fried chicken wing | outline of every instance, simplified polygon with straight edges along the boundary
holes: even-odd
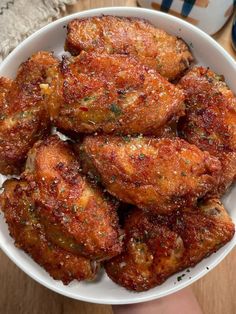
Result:
[[[203,196],[212,189],[218,183],[221,165],[218,159],[210,156],[209,152],[203,152],[196,147],[178,138],[168,139],[163,138],[159,139],[148,137],[126,137],[104,136],[101,135],[97,136],[86,136],[81,146],[76,149],[80,151],[80,158],[85,173],[91,174],[99,180],[110,193],[122,201],[133,204],[141,208],[150,210],[159,213],[166,213],[170,211],[175,210],[184,205],[191,205],[195,203],[198,198]]]
[[[39,264],[55,279],[63,281],[64,285],[75,279],[78,280],[92,280],[96,275],[98,264],[95,262],[83,257],[75,255],[55,245],[48,240],[44,227],[37,218],[35,214],[35,205],[31,195],[31,189],[26,181],[20,181],[13,179],[15,180],[9,180],[4,183],[4,192],[0,197],[0,206],[4,213],[6,221],[8,225],[11,236],[14,238],[16,246],[27,253]]]
[[[182,261],[183,267],[194,266],[205,257],[217,251],[222,246],[232,239],[235,232],[235,227],[230,217],[219,199],[215,198],[210,198],[202,201],[197,209],[186,209],[181,213],[179,211],[176,215],[170,216],[169,222],[170,228],[182,238],[186,252]]]
[[[163,76],[170,80],[178,78],[186,70],[193,59],[192,55],[187,46],[182,39],[176,37],[168,34],[164,31],[156,28],[148,22],[142,19],[111,16],[102,16],[100,17],[93,17],[82,19],[77,19],[70,22],[67,27],[66,49],[73,55],[77,55],[83,50],[89,52],[93,51],[104,52],[111,54],[115,53],[133,55],[147,66],[156,70]]]
[[[46,70],[57,62],[49,52],[38,52],[25,62],[21,66],[18,71],[16,79],[12,81],[4,78],[0,79],[0,161],[0,172],[4,174],[12,174],[19,173],[25,160],[28,151],[37,140],[49,133],[49,115],[41,91],[40,85],[44,82]]]
[[[223,245],[232,239],[235,229],[233,224],[225,209],[218,199],[210,199],[195,209],[184,209],[184,214],[176,213],[169,215],[152,217],[137,209],[129,216],[125,223],[125,250],[119,255],[110,260],[105,263],[105,268],[108,275],[114,282],[130,290],[141,291],[147,290],[161,284],[171,275],[185,268],[194,266],[204,258],[216,251]]]
[[[37,142],[30,151],[23,176],[30,186],[35,187],[32,196],[36,204],[35,213],[43,226],[49,240],[67,251],[97,260],[104,260],[119,254],[121,250],[120,232],[118,224],[118,219],[116,211],[116,204],[103,195],[102,192],[95,187],[89,185],[85,178],[80,175],[80,169],[79,164],[76,159],[68,144],[62,141],[56,136],[51,136],[45,140]]]
[[[222,176],[218,190],[221,195],[236,177],[236,99],[232,92],[227,86],[222,76],[217,75],[209,69],[201,67],[197,67],[192,70],[180,80],[179,86],[184,90],[186,97],[186,116],[180,121],[179,125],[180,135],[189,142],[197,145],[200,149],[209,151],[213,156],[217,156],[222,161]]]
[[[116,54],[112,55],[82,52],[78,57],[64,60],[59,68],[54,71],[49,71],[47,80],[51,81],[49,91],[49,100],[51,111],[51,115],[56,126],[65,131],[70,131],[86,133],[92,133],[98,131],[108,133],[131,134],[143,133],[148,134],[158,134],[159,130],[167,124],[172,122],[184,114],[184,98],[182,92],[173,85],[168,82],[153,70],[148,69],[132,57]]]
[[[166,278],[179,269],[184,251],[183,241],[176,233],[171,231],[168,227],[152,223],[142,211],[137,209],[130,215],[125,223],[125,238],[124,243],[125,249],[123,253],[105,263],[105,269],[109,277],[115,282],[130,290],[143,291],[148,290],[153,287],[164,282]]]

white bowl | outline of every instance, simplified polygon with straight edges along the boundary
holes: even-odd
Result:
[[[218,44],[210,37],[199,29],[184,21],[175,17],[159,12],[146,9],[122,7],[111,7],[91,10],[77,13],[58,20],[50,24],[33,34],[19,45],[0,65],[0,75],[14,77],[18,66],[33,53],[39,50],[45,50],[54,51],[56,55],[62,55],[66,32],[65,26],[70,20],[104,14],[145,18],[157,27],[161,28],[174,35],[181,37],[189,44],[198,63],[208,66],[220,74],[224,75],[229,86],[236,92],[235,80],[236,72],[236,64],[232,57]],[[130,292],[112,282],[105,274],[101,274],[100,278],[95,282],[91,283],[85,283],[73,282],[66,287],[59,281],[54,280],[38,265],[26,254],[14,246],[13,241],[9,235],[7,226],[4,221],[2,214],[0,220],[0,244],[2,249],[14,263],[35,280],[52,290],[69,297],[80,300],[97,303],[110,304],[121,304],[136,303],[150,300],[165,296],[184,288],[203,276],[220,262],[233,248],[236,243],[236,236],[216,253],[205,259],[193,268],[191,268],[190,273],[183,272],[173,275],[163,284],[146,292],[138,293]],[[236,225],[236,185],[228,195],[224,197],[224,203]],[[187,274],[178,283],[177,276],[184,273]]]

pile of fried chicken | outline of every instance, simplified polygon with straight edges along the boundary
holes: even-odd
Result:
[[[59,60],[51,53],[44,51],[37,52],[20,66],[15,79],[0,78],[0,172],[5,175],[19,175],[19,177],[5,181],[0,199],[0,206],[16,246],[26,252],[54,278],[67,284],[73,280],[93,280],[99,272],[99,266],[103,265],[109,277],[116,283],[130,290],[144,291],[161,284],[171,275],[188,267],[192,267],[231,240],[235,231],[234,224],[219,199],[236,179],[236,98],[224,81],[223,77],[204,67],[190,67],[193,57],[186,44],[180,39],[170,35],[141,19],[109,16],[73,20],[68,24],[65,48],[72,55]],[[57,135],[52,135],[52,126],[71,139],[64,141]]]

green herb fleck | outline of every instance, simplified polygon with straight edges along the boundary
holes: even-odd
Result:
[[[138,158],[140,159],[138,160],[143,160],[146,156],[142,153],[140,153]]]
[[[100,237],[104,237],[108,234],[105,232],[100,231],[98,232],[100,236]]]
[[[20,118],[26,118],[26,117],[31,115],[31,112],[27,111],[22,111],[24,112],[20,112],[19,115]]]
[[[85,97],[81,100],[86,102],[91,100],[95,100],[97,98],[94,96],[87,96]]]
[[[195,127],[195,123],[191,121],[188,123],[189,128],[194,128]]]
[[[122,111],[120,107],[113,103],[110,105],[110,110],[116,115],[114,116],[118,116],[122,114]]]
[[[84,245],[82,244],[72,242],[71,244],[70,242],[70,247],[79,252],[82,252],[84,249]]]
[[[157,60],[157,68],[160,69],[163,67],[163,64],[160,62],[159,57],[155,60]]]
[[[131,141],[131,137],[129,136],[122,136],[122,139],[126,142],[130,142]]]
[[[225,79],[224,80],[224,75],[217,75],[216,74],[215,79],[219,81],[224,81]]]
[[[186,172],[182,171],[181,174],[181,176],[187,176]]]

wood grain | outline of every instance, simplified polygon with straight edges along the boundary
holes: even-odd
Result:
[[[0,314],[47,314],[51,313],[56,314],[112,314],[112,310],[110,306],[92,304],[73,300],[55,293],[45,288],[34,281],[26,275],[19,269],[0,251],[0,259],[1,263],[0,272],[1,291],[0,296]],[[207,275],[191,286],[205,314],[236,314],[236,300],[235,296],[236,286],[236,269],[235,265],[236,257],[236,250],[234,249],[224,260],[224,261]],[[132,0],[121,1],[117,0],[110,1],[106,0],[84,1],[80,0],[77,4],[68,7],[67,14],[70,14],[79,11],[97,7],[118,6],[136,6],[136,1]],[[230,36],[232,17],[225,27],[213,37],[235,58],[235,54],[230,43]]]

